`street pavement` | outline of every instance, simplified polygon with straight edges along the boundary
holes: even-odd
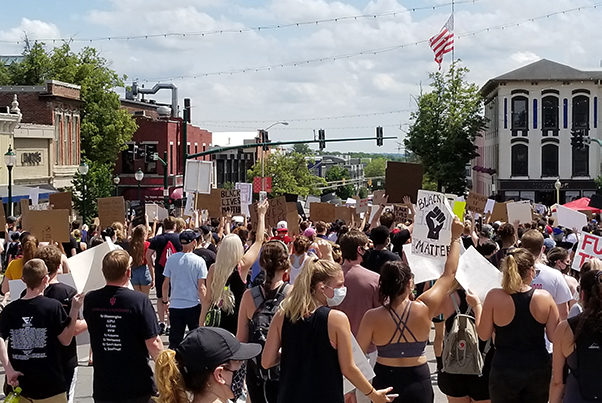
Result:
[[[92,392],[93,367],[88,366],[88,358],[90,349],[88,341],[87,334],[78,336],[78,356],[79,360],[78,375],[75,393],[75,401],[79,403],[93,403]],[[432,345],[427,345],[427,353],[428,363],[431,370],[431,377],[433,386],[435,393],[435,403],[447,403],[446,397],[441,393],[436,385],[437,378],[436,375],[436,362],[434,356]],[[0,365],[0,392],[4,383],[4,370]],[[153,290],[151,293],[151,299],[156,310],[156,297]],[[168,340],[166,336],[162,336],[163,343],[166,349],[168,345]],[[434,337],[434,333],[431,331],[431,341]],[[0,399],[4,399],[4,395],[0,393]]]

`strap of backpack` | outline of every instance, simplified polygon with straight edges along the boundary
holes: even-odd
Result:
[[[456,314],[461,314],[461,312],[459,308],[458,303],[455,298],[457,294],[455,292],[450,295],[454,308],[456,312]]]
[[[253,298],[254,304],[256,309],[258,309],[265,300],[265,296],[264,296],[262,288],[264,288],[260,285],[251,288],[251,294]]]

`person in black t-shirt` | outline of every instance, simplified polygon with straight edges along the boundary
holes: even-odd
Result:
[[[380,269],[385,262],[392,261],[401,260],[398,254],[390,251],[387,248],[390,241],[389,230],[386,226],[378,226],[371,231],[370,237],[374,245],[374,249],[370,251],[367,260],[362,265],[370,270],[380,274]]]
[[[49,283],[44,292],[44,296],[60,301],[66,312],[70,312],[73,298],[77,293],[76,289],[66,284],[59,283],[57,279],[58,271],[61,265],[62,254],[58,247],[51,245],[40,247],[36,252],[35,257],[44,261],[48,269],[49,279]],[[64,375],[68,401],[73,402],[75,387],[77,380],[77,368],[78,364],[77,349],[77,344],[74,336],[69,346],[60,346],[61,354],[61,361]],[[87,330],[86,322],[78,317],[75,326],[75,336]]]
[[[25,296],[9,304],[0,314],[0,360],[6,372],[8,385],[22,387],[22,396],[31,399],[47,399],[52,398],[52,402],[67,402],[64,375],[62,369],[59,345],[67,346],[71,343],[75,330],[77,315],[83,301],[83,295],[79,294],[73,297],[69,316],[65,311],[61,303],[54,299],[45,297],[43,293],[49,281],[48,270],[42,259],[34,259],[28,261],[23,268],[22,278],[27,287]],[[4,341],[8,339],[8,350]]]
[[[90,343],[94,358],[93,397],[96,402],[154,402],[150,397],[157,394],[152,371],[149,365],[149,352],[153,361],[164,348],[159,335],[159,327],[155,312],[148,297],[144,294],[127,288],[131,275],[131,257],[123,250],[113,250],[105,256],[102,263],[102,271],[107,285],[101,289],[89,292],[85,298],[84,313],[90,336]]]
[[[158,315],[162,334],[166,326],[164,322],[167,315],[167,309],[166,304],[162,301],[164,300],[162,291],[164,278],[163,274],[164,264],[161,264],[162,260],[166,261],[167,256],[164,252],[170,241],[177,253],[183,250],[179,240],[179,234],[175,233],[176,225],[176,219],[170,216],[165,218],[163,224],[165,233],[157,236],[152,239],[146,253],[146,258],[147,264],[150,270],[155,272],[155,286],[156,290]]]

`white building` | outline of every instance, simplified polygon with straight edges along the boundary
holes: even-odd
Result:
[[[584,71],[543,59],[490,80],[482,87],[481,92],[485,98],[485,115],[489,120],[488,127],[477,141],[480,156],[473,163],[473,189],[481,194],[497,195],[500,200],[528,199],[550,205],[556,202],[555,182],[559,178],[561,182],[560,203],[595,193],[596,187],[594,180],[600,173],[600,148],[595,142],[581,151],[571,146],[571,129],[584,129],[588,137],[600,139],[598,98],[602,93],[602,71]]]

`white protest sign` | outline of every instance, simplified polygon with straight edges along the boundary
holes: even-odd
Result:
[[[86,292],[104,287],[106,283],[102,273],[102,261],[106,254],[117,248],[112,242],[105,242],[73,256],[68,259],[69,267],[72,268],[71,272],[75,284],[75,288],[80,292]]]
[[[485,298],[490,289],[501,287],[502,273],[494,266],[472,246],[460,256],[456,278],[462,287],[466,290],[470,290],[479,297],[482,302]]]
[[[602,259],[602,237],[587,233],[582,233],[580,241],[579,241],[577,250],[573,259],[572,265],[571,267],[576,270],[580,271],[581,266],[592,258]]]
[[[582,228],[587,225],[588,220],[587,215],[577,211],[568,208],[563,206],[558,206],[556,211],[557,217],[557,224],[564,227],[569,228],[575,228],[581,233]]]
[[[9,280],[9,286],[10,296],[11,302],[16,300],[20,298],[22,293],[26,288],[26,284],[20,279],[15,280]],[[61,283],[66,284],[72,287],[77,289],[72,274],[68,273],[69,274],[59,274],[56,279]]]
[[[426,256],[445,262],[448,253],[451,240],[451,229],[454,218],[454,214],[451,209],[445,195],[441,193],[419,190],[417,198],[414,226],[412,237],[412,254]]]
[[[189,192],[194,192],[204,194],[211,194],[212,162],[208,161],[190,160],[186,160],[186,174],[184,184],[184,191]]]
[[[415,284],[418,284],[427,281],[439,279],[444,270],[445,260],[442,260],[420,255],[413,254],[411,244],[403,244],[403,250],[413,275]]]
[[[236,183],[234,188],[240,190],[240,195],[241,205],[248,205],[253,203],[252,197],[253,195],[253,184],[251,183]],[[246,212],[247,210],[248,212],[248,206],[247,208]]]
[[[369,204],[369,199],[367,198],[365,199],[361,199],[356,207],[356,212],[359,213],[364,213],[368,211],[368,206],[369,208],[368,202]]]
[[[186,194],[186,202],[184,211],[183,215],[186,216],[192,217],[194,213],[194,208],[195,202],[194,204],[195,197],[194,193],[188,192]]]
[[[352,349],[353,359],[355,364],[363,375],[369,381],[375,377],[375,373],[370,363],[363,352],[354,336],[351,334]],[[346,394],[354,390],[355,386],[347,379],[343,376],[344,382],[344,393]]]
[[[489,214],[491,214],[493,211],[495,204],[495,200],[493,199],[488,199],[484,210],[484,213]]]
[[[29,198],[32,202],[30,203],[35,206],[36,205],[38,204],[39,200],[40,188],[38,187],[34,187],[36,188],[30,188],[29,193]]]
[[[532,213],[531,206],[529,201],[515,202],[506,204],[507,209],[508,221],[509,223],[513,223],[518,220],[520,224],[521,223],[527,223],[532,222]]]

